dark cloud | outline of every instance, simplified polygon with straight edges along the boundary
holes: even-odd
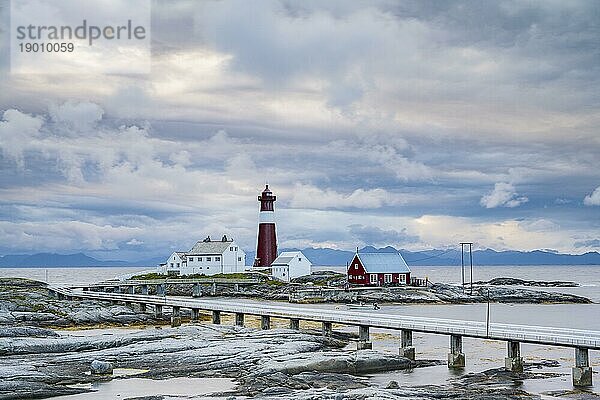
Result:
[[[350,233],[358,240],[366,245],[371,245],[386,246],[388,245],[397,247],[415,243],[419,241],[419,237],[408,234],[406,228],[400,230],[388,229],[384,229],[374,226],[368,226],[357,224],[348,226]]]

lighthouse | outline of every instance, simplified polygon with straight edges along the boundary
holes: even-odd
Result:
[[[254,264],[255,267],[270,267],[272,262],[277,258],[277,249],[276,228],[274,216],[274,203],[277,199],[270,190],[268,184],[258,198],[260,205],[258,235],[256,258]]]

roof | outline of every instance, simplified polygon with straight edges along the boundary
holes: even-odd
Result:
[[[367,273],[410,273],[410,269],[400,253],[357,253],[358,256]]]
[[[192,248],[191,250],[187,252],[187,255],[200,254],[221,254],[227,250],[232,244],[232,241],[225,241],[227,242],[219,241],[198,241]]]
[[[297,257],[305,258],[306,259],[310,262],[304,255],[302,252],[298,251],[287,251],[289,252],[284,252],[280,253],[278,257],[270,264],[273,265],[288,265],[290,261]]]

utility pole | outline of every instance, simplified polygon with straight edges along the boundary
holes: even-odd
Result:
[[[470,264],[470,294],[472,297],[473,293],[473,265],[472,248],[472,244],[474,243],[469,243]]]
[[[473,268],[472,251],[472,247],[473,243],[471,242],[460,242],[461,248],[461,270],[462,286],[462,290],[464,294],[465,279],[464,264],[464,246],[467,245],[469,246],[470,264],[470,293],[472,296],[473,292]]]
[[[487,292],[487,303],[486,322],[486,337],[489,337],[489,333],[490,317],[490,291],[488,287]]]
[[[461,247],[461,286],[463,294],[464,294],[464,286],[465,282],[464,275],[464,258],[463,243],[460,243]]]

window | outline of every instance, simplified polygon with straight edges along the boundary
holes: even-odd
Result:
[[[353,276],[351,275],[349,275],[349,279],[353,279]]]
[[[354,269],[358,269],[358,263],[355,263],[354,265]]]
[[[200,270],[204,269],[202,268],[204,267],[199,267]]]
[[[385,274],[384,277],[384,283],[391,283],[392,281],[392,274]]]
[[[215,257],[215,261],[220,261],[220,257]]]
[[[192,258],[191,256],[189,259],[190,262],[193,262],[194,260],[193,256]]]
[[[170,263],[170,267],[174,267],[174,263]]]
[[[406,274],[401,274],[399,275],[400,283],[405,284],[406,284]]]
[[[210,267],[207,266],[206,269],[208,270]]]
[[[230,251],[234,251],[234,247],[232,245],[230,248]]]
[[[235,251],[239,250],[238,249],[237,245],[235,248]]]
[[[202,261],[202,257],[198,257],[198,261],[202,262],[200,261]]]
[[[211,261],[211,257],[206,257],[206,261]]]
[[[180,267],[180,263],[177,263],[177,267]]]
[[[377,283],[378,279],[377,274],[370,274],[370,282],[373,283]]]
[[[238,261],[241,262],[242,261],[242,257],[238,257]]]
[[[300,263],[302,260],[302,258],[299,257],[298,260]]]

